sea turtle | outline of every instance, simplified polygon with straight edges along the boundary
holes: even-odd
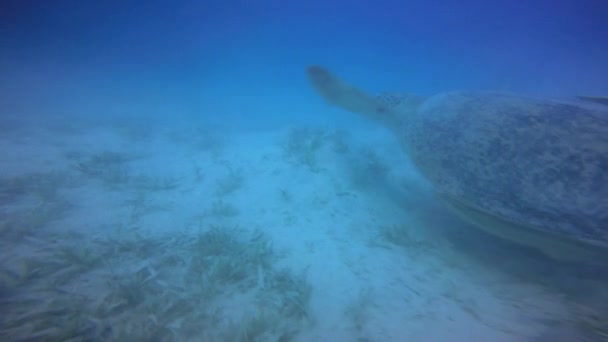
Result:
[[[314,65],[307,68],[307,74],[315,90],[332,105],[381,121],[395,132],[405,151],[423,176],[428,179],[442,199],[459,214],[478,227],[503,238],[538,249],[550,256],[563,260],[608,260],[608,106],[575,102],[540,100],[517,95],[493,92],[461,91],[446,92],[426,98],[412,95],[373,96],[341,80],[323,67]],[[601,103],[595,97],[588,100]]]

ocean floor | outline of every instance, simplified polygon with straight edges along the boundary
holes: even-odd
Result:
[[[520,248],[487,236],[455,218],[411,167],[396,141],[385,131],[314,126],[296,126],[262,132],[235,131],[217,125],[197,124],[143,127],[132,124],[13,127],[0,133],[0,341],[513,341],[597,341],[608,338],[606,279],[596,269],[555,263],[533,251]]]

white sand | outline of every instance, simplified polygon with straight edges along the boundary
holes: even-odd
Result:
[[[8,135],[0,139],[1,171],[3,178],[34,172],[65,171],[75,176],[75,185],[64,192],[73,205],[68,215],[44,228],[60,232],[76,231],[90,237],[117,234],[117,224],[124,230],[136,229],[142,236],[164,236],[196,227],[193,217],[203,217],[204,225],[236,225],[246,230],[260,229],[270,237],[276,250],[285,255],[279,266],[305,273],[312,289],[309,311],[310,320],[294,339],[298,341],[531,341],[552,329],[541,324],[546,319],[564,320],[574,302],[563,291],[532,276],[527,279],[523,274],[536,272],[528,261],[536,255],[516,255],[520,250],[498,243],[494,259],[480,260],[493,253],[495,239],[481,236],[452,217],[410,166],[393,139],[381,130],[349,132],[347,154],[335,151],[332,138],[327,138],[315,155],[318,170],[314,170],[286,155],[282,145],[289,133],[288,129],[265,132],[227,132],[214,130],[195,134],[193,128],[168,128],[146,132],[149,136],[128,136],[125,128],[85,127],[69,133],[36,129]],[[134,189],[109,188],[97,180],[81,176],[74,168],[74,155],[90,155],[106,151],[119,152],[136,158],[128,162],[131,174],[176,180],[177,187],[167,191],[151,192],[145,195],[145,210],[135,223],[130,220],[138,194]],[[208,215],[218,198],[217,182],[227,176],[231,170],[242,176],[242,186],[220,198],[239,212],[232,216]],[[363,179],[355,177],[365,159],[361,146],[373,151],[388,167],[387,177]],[[416,243],[405,249],[380,238],[381,228],[393,225],[407,226]],[[22,250],[3,251],[3,260],[16,260]],[[444,230],[463,238],[455,239],[443,234]],[[217,133],[226,141],[213,141]],[[513,265],[522,272],[513,275]],[[333,134],[334,129],[325,129],[324,133]]]

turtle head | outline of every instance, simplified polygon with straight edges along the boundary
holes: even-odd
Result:
[[[330,104],[352,112],[358,113],[381,122],[392,128],[397,127],[401,122],[403,114],[399,107],[387,100],[387,96],[374,96],[369,94],[358,88],[343,81],[324,67],[316,65],[312,65],[307,68],[307,75],[314,89]]]
[[[608,105],[608,96],[577,96],[577,98],[581,100],[586,101],[597,103],[605,105]]]

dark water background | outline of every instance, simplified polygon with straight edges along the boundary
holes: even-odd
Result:
[[[247,122],[250,117],[262,125],[289,120],[324,120],[317,106],[320,101],[312,97],[303,73],[304,66],[313,63],[324,64],[372,91],[395,90],[427,95],[454,89],[499,90],[554,97],[608,94],[608,2],[595,0],[543,0],[531,2],[497,1],[215,1],[59,1],[3,1],[0,10],[0,55],[2,115],[69,115],[99,117],[131,115],[164,119],[168,116],[235,117],[235,124]]]

